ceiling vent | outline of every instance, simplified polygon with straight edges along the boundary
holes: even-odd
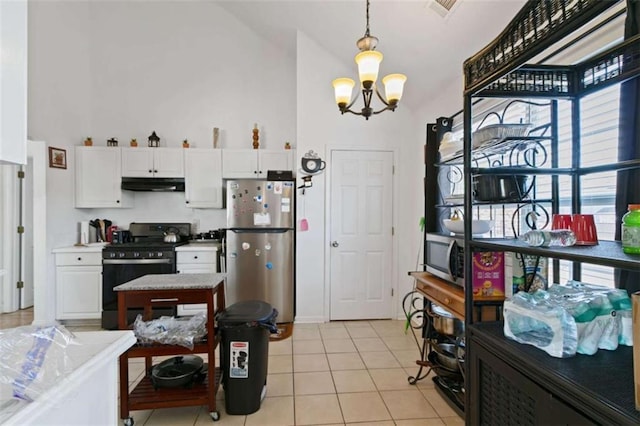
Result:
[[[455,7],[461,0],[432,0],[429,5],[429,8],[434,11],[443,18],[447,18],[455,8]]]

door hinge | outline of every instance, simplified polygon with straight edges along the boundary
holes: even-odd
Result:
[[[24,282],[22,281],[17,281],[16,286],[16,288],[20,289],[24,288]]]
[[[17,227],[17,233],[20,234],[24,234],[25,230],[24,226],[21,226],[21,225]]]
[[[395,173],[395,165],[392,165],[392,175],[396,174]]]
[[[24,179],[25,177],[25,172],[23,170],[19,170],[17,173],[17,177],[20,179]]]
[[[396,235],[395,234],[395,229],[396,228],[392,227],[392,236]]]
[[[394,290],[392,287],[391,292],[391,297],[395,296],[394,295]]]

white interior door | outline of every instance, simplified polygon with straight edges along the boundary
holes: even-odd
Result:
[[[21,246],[22,252],[20,264],[23,286],[20,290],[20,309],[24,309],[33,306],[34,302],[34,264],[33,255],[34,249],[33,226],[34,222],[33,207],[33,186],[34,162],[32,157],[28,157],[28,161],[27,166],[22,169],[25,170],[25,178],[23,179],[21,191],[21,224],[24,228]]]
[[[331,245],[330,268],[330,320],[338,320],[392,318],[392,257],[393,153],[388,151],[350,151],[334,150],[331,155],[330,222]]]

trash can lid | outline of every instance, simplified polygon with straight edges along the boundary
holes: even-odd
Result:
[[[257,300],[249,301],[238,302],[226,308],[218,317],[218,323],[227,325],[234,324],[238,324],[250,322],[272,322],[274,315],[274,310],[270,304],[266,302]]]

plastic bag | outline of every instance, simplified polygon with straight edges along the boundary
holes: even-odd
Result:
[[[580,326],[580,341],[578,351],[579,353],[593,354],[599,349],[615,350],[621,344],[629,346],[633,346],[631,301],[626,290],[607,287],[570,280],[566,286],[554,286],[554,290],[558,293],[559,302],[564,302]],[[588,308],[585,313],[573,311],[568,304],[573,301],[587,304]]]
[[[177,318],[173,317],[165,316],[146,322],[142,319],[142,315],[138,315],[134,323],[134,333],[140,343],[157,343],[183,346],[193,351],[195,342],[203,338],[207,333],[207,317],[205,313],[200,312],[193,316]]]
[[[577,353],[592,355],[599,349],[614,350],[621,344],[631,346],[633,342],[632,329],[632,304],[626,290],[594,285],[571,280],[565,285],[554,285],[547,291],[538,291],[529,297],[518,293],[509,301],[505,302],[505,336],[510,337],[517,332],[524,335],[518,338],[511,337],[518,341],[529,339],[528,343],[535,345],[553,355],[551,352],[558,353],[558,347],[544,348],[551,343],[552,336],[562,335],[568,341],[574,339],[564,335],[564,324],[555,321],[562,316],[551,308],[565,311],[572,319],[575,325],[577,345],[575,349]],[[510,323],[507,322],[508,309],[517,310],[517,315],[510,311]]]
[[[548,292],[541,289],[532,294],[525,292],[519,292],[504,302],[504,330],[505,336],[518,342],[535,346],[543,350],[552,356],[560,358],[569,357],[575,355],[578,343],[576,322],[567,310],[550,302]]]
[[[74,340],[74,335],[64,327],[59,325],[50,326],[26,326],[0,330],[0,406],[5,407],[15,405],[9,402],[12,398],[30,403],[58,382],[63,377],[73,372],[66,348],[71,344],[77,344]],[[3,414],[7,414],[3,408]]]

